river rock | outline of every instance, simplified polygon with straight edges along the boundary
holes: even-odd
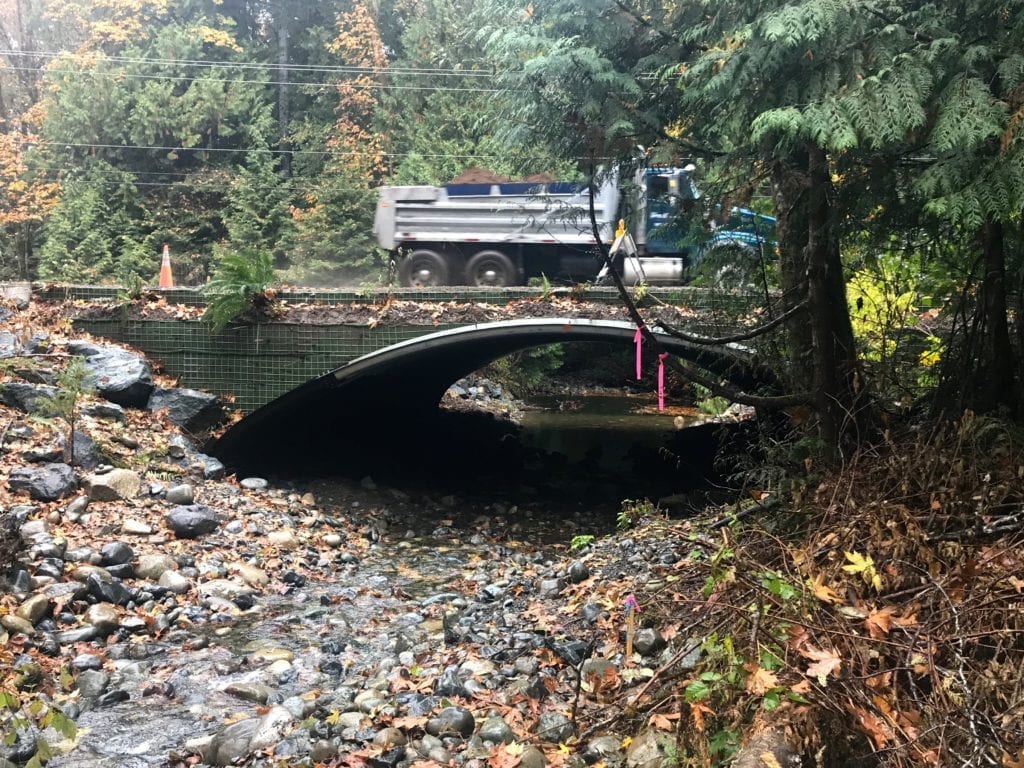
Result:
[[[519,768],[545,768],[546,764],[546,759],[542,751],[536,747],[531,745],[525,748],[520,756]]]
[[[257,587],[266,586],[270,581],[269,575],[261,569],[244,562],[235,562],[228,568],[237,572],[243,581],[250,586]]]
[[[76,679],[75,684],[80,693],[81,697],[87,699],[93,699],[97,698],[107,690],[110,682],[110,676],[106,673],[100,670],[90,670],[88,669],[81,672]]]
[[[65,509],[63,514],[72,522],[77,522],[86,511],[89,503],[89,499],[87,495],[76,497]]]
[[[569,565],[567,572],[569,580],[573,583],[579,583],[589,578],[590,574],[588,566],[584,563],[580,561],[575,561]]]
[[[175,570],[177,566],[175,561],[171,556],[164,554],[146,554],[140,556],[135,566],[135,570],[136,576],[143,579],[158,580],[165,572]]]
[[[584,756],[588,763],[594,763],[600,761],[604,761],[611,765],[616,765],[622,762],[624,755],[622,751],[622,738],[611,733],[595,737],[588,742],[584,751]]]
[[[491,742],[492,744],[507,743],[513,741],[515,737],[513,731],[503,719],[499,716],[492,716],[487,718],[480,728],[478,735],[482,740]]]
[[[225,727],[215,735],[204,752],[203,758],[205,762],[215,766],[227,766],[248,754],[250,740],[255,732],[258,720],[251,718],[233,723]]]
[[[459,669],[456,665],[449,665],[435,681],[434,692],[439,696],[467,698],[469,695],[458,673]]]
[[[30,636],[34,634],[34,628],[31,622],[14,614],[6,614],[0,617],[0,626],[7,630],[13,634],[22,634]]]
[[[71,662],[71,668],[76,671],[97,670],[101,669],[104,661],[97,655],[90,653],[83,653],[74,657]]]
[[[227,685],[224,689],[225,693],[240,699],[262,705],[266,704],[270,699],[276,693],[274,689],[269,686],[258,684],[251,684],[239,682]]]
[[[26,467],[13,469],[10,473],[8,480],[8,485],[12,491],[26,491],[32,499],[39,501],[54,501],[73,492],[77,486],[72,467],[62,463],[52,463],[37,467]]]
[[[205,597],[212,597],[233,602],[245,596],[252,597],[254,593],[252,588],[239,582],[227,579],[215,579],[199,584],[199,593]]]
[[[219,526],[219,517],[215,511],[209,507],[199,504],[175,507],[165,517],[165,522],[178,538],[193,539],[212,532]]]
[[[189,591],[192,585],[188,579],[177,572],[173,570],[166,570],[160,576],[157,584],[174,594],[183,594]]]
[[[24,351],[21,343],[17,336],[8,331],[0,331],[0,358],[6,358],[18,356]]]
[[[194,500],[194,490],[192,484],[182,483],[173,486],[167,489],[165,498],[169,503],[177,505],[191,505]]]
[[[269,532],[266,537],[268,544],[286,550],[295,549],[299,544],[298,540],[294,532],[289,529],[282,529]]]
[[[109,402],[103,403],[96,403],[88,405],[82,408],[82,413],[87,416],[100,419],[122,423],[126,423],[126,417],[124,409],[119,405]]]
[[[5,405],[23,412],[34,413],[44,410],[46,406],[58,392],[57,388],[52,386],[31,384],[19,382],[5,382],[0,384],[0,401]]]
[[[562,579],[555,578],[553,579],[544,579],[539,582],[538,587],[539,595],[544,598],[553,598],[558,597],[562,590],[564,584]]]
[[[101,633],[96,626],[90,624],[81,627],[56,633],[54,637],[60,645],[69,645],[81,642],[87,642],[99,637]],[[105,608],[112,610],[110,606],[103,604],[99,604]],[[88,612],[85,619],[88,620]],[[99,606],[93,606],[94,609]]]
[[[108,472],[89,474],[84,480],[83,484],[91,501],[111,501],[133,499],[138,497],[142,486],[141,476],[132,470],[116,468]]]
[[[549,711],[541,714],[537,724],[536,733],[541,740],[551,742],[566,742],[573,736],[574,730],[572,722],[564,715],[556,711]]]
[[[405,746],[407,743],[407,739],[404,733],[396,727],[387,727],[379,731],[374,735],[373,744],[384,747],[389,749],[395,747]]]
[[[224,417],[224,410],[217,396],[209,393],[187,388],[158,388],[152,391],[147,406],[148,410],[155,412],[163,410],[171,422],[191,432],[201,432],[217,424]]]
[[[29,598],[16,609],[15,615],[27,621],[33,625],[37,624],[48,612],[50,607],[49,599],[44,595],[38,594]]]
[[[267,647],[258,649],[251,654],[250,659],[255,663],[261,663],[274,662],[282,660],[289,662],[294,661],[294,653],[286,648]]]
[[[257,491],[261,491],[265,490],[270,486],[266,479],[258,477],[248,477],[240,480],[240,486],[246,490]]]
[[[104,603],[97,603],[88,608],[85,615],[85,622],[95,629],[97,633],[104,635],[108,635],[117,629],[119,622],[119,616],[117,611],[112,604]]]
[[[665,760],[665,753],[664,746],[665,738],[654,729],[647,728],[631,741],[626,753],[626,768],[660,768]]]
[[[472,714],[467,709],[460,707],[446,707],[439,712],[437,716],[429,719],[425,725],[426,732],[434,736],[439,736],[447,734],[458,734],[465,738],[471,736],[475,727],[475,720]]]
[[[126,534],[140,536],[152,535],[153,531],[152,527],[142,521],[132,518],[127,518],[122,521],[121,531]]]
[[[72,435],[73,450],[69,452],[65,448],[63,452],[66,456],[70,453],[71,463],[75,466],[87,470],[92,470],[99,466],[104,460],[102,451],[93,439],[87,435],[77,430]]]
[[[98,600],[107,603],[124,606],[133,599],[133,595],[122,583],[119,579],[113,578],[105,581],[96,574],[92,574],[85,580],[90,594]]]
[[[91,372],[89,379],[99,395],[105,399],[126,407],[145,408],[154,388],[151,369],[147,362],[139,356],[117,347],[76,340],[67,344],[68,353],[84,357],[86,366]]]
[[[120,565],[128,563],[134,558],[134,551],[128,544],[118,541],[106,543],[100,550],[101,566]]]
[[[653,628],[643,628],[636,632],[633,645],[635,650],[643,656],[651,655],[660,651],[667,645],[660,632]]]

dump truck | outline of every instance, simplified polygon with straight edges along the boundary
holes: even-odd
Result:
[[[380,189],[374,224],[376,241],[396,259],[401,285],[413,287],[460,285],[500,287],[526,284],[532,277],[581,282],[595,280],[602,266],[591,220],[591,189],[586,183],[557,181],[545,183],[527,182],[467,183],[438,186],[385,186]],[[774,235],[774,219],[735,207],[720,227],[707,218],[704,228],[691,225],[703,203],[692,178],[693,165],[680,168],[643,168],[627,184],[611,173],[594,189],[593,212],[602,242],[611,242],[618,219],[625,219],[635,247],[635,256],[618,260],[617,268],[628,283],[683,284],[690,279],[697,264],[713,249],[761,249]]]

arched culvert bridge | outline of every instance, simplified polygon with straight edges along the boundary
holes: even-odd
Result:
[[[208,450],[238,473],[376,475],[388,467],[405,472],[421,469],[428,474],[446,466],[457,472],[472,465],[473,438],[488,439],[477,431],[497,428],[479,418],[465,432],[439,420],[439,403],[446,389],[458,379],[495,360],[515,352],[552,343],[601,341],[632,345],[636,326],[624,321],[566,318],[514,320],[472,325],[426,335],[373,352],[302,385],[251,413],[221,436]],[[745,350],[716,351],[655,331],[665,350],[747,390],[763,386],[750,375],[751,353]]]

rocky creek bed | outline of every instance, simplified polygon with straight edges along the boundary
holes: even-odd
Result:
[[[592,762],[652,766],[662,758],[661,732],[629,721],[628,732],[602,727],[618,696],[644,685],[662,661],[687,659],[693,650],[676,627],[661,627],[657,610],[636,630],[632,658],[624,656],[622,603],[628,593],[663,588],[689,550],[686,536],[652,527],[629,537],[598,539],[568,553],[572,537],[608,533],[616,521],[565,499],[523,505],[406,493],[364,482],[272,485],[262,478],[230,478],[217,460],[198,452],[187,431],[216,421],[224,407],[208,394],[178,389],[129,349],[64,336],[31,308],[3,312],[0,461],[6,560],[0,564],[0,685],[4,707],[0,768],[47,758],[54,768],[203,765],[408,765],[422,762],[492,768]],[[83,358],[96,391],[77,398],[72,440],[67,417],[43,419],[68,359]]]

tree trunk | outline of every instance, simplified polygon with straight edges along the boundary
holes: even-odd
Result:
[[[804,251],[807,241],[806,201],[807,193],[806,158],[795,157],[774,160],[772,167],[772,180],[776,229],[780,258],[781,302],[783,313],[807,299],[807,271]],[[796,316],[786,324],[790,346],[789,361],[790,381],[800,381],[811,362],[812,338],[806,316]]]
[[[862,400],[864,393],[858,375],[857,357],[838,243],[833,223],[832,194],[829,163],[825,151],[815,146],[808,148],[808,232],[805,256],[807,267],[807,280],[809,324],[812,338],[813,380],[815,407],[821,439],[832,449],[838,449],[866,423]]]
[[[1015,413],[1018,406],[1018,393],[1015,378],[1015,355],[1011,344],[1007,310],[1004,234],[1002,223],[990,220],[983,227],[980,233],[984,272],[978,298],[982,332],[978,353],[976,392],[968,393],[969,401],[977,410],[988,411],[1003,406]]]

